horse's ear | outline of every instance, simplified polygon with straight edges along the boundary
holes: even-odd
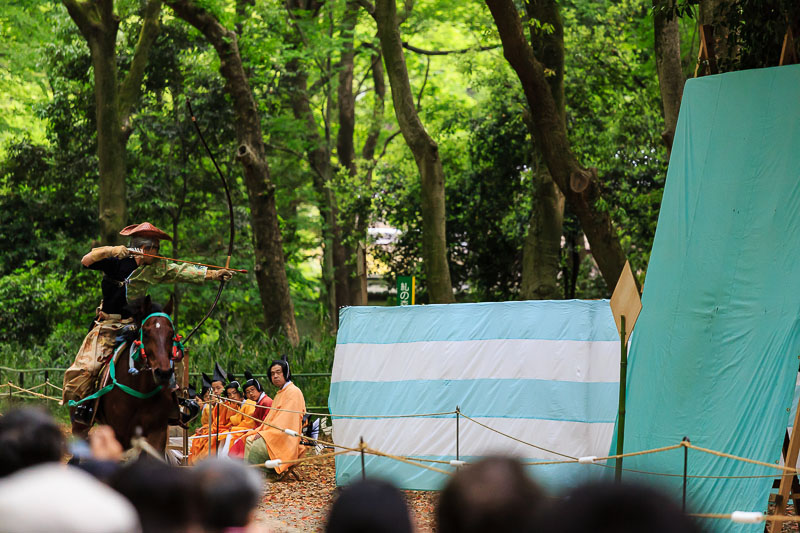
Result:
[[[141,305],[140,309],[142,316],[146,316],[150,314],[152,303],[151,298],[148,294],[141,301]]]
[[[172,316],[173,312],[174,302],[173,298],[173,294],[171,294],[167,303],[164,307],[163,312],[167,314],[168,315]]]

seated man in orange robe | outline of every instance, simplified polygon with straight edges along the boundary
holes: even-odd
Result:
[[[271,407],[263,423],[252,434],[248,434],[245,440],[245,451],[244,456],[247,461],[254,464],[264,463],[267,459],[279,459],[283,461],[289,461],[297,459],[305,453],[306,447],[300,444],[300,437],[302,430],[302,421],[305,410],[305,403],[302,391],[291,382],[291,374],[288,362],[285,355],[281,360],[273,361],[269,371],[271,382],[279,389],[274,399]],[[275,472],[282,475],[291,465],[281,464],[275,467]],[[298,436],[289,435],[282,430],[286,429],[294,431]]]

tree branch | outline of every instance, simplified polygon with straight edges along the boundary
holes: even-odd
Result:
[[[88,41],[92,33],[100,28],[100,25],[95,18],[90,16],[90,11],[95,8],[87,2],[80,2],[76,0],[62,0],[70,16],[76,24],[84,37]]]
[[[266,145],[267,148],[287,153],[294,156],[301,161],[306,163],[322,180],[326,179],[324,176],[312,161],[303,154],[289,148],[268,143]]]
[[[162,0],[149,0],[145,8],[142,26],[130,69],[120,86],[119,101],[119,111],[123,132],[130,129],[129,120],[131,111],[140,94],[142,81],[147,63],[149,52],[159,31],[159,21],[162,4]]]
[[[424,77],[423,82],[417,97],[416,107],[418,113],[421,108],[421,100],[427,81],[429,73],[430,65],[430,57],[427,57],[427,63]]]
[[[383,123],[384,113],[384,105],[386,89],[382,59],[380,51],[376,51],[373,56],[371,68],[372,72],[374,92],[374,101],[372,115],[366,139],[362,148],[362,157],[367,160],[372,160]]]
[[[502,44],[496,44],[477,47],[452,50],[444,50],[442,51],[422,49],[412,45],[404,41],[402,44],[403,48],[416,53],[429,56],[436,56],[456,54],[462,54],[472,52],[492,50],[502,47]]]
[[[380,159],[384,156],[387,150],[389,144],[397,135],[401,133],[401,130],[398,130],[391,135],[385,140],[383,148],[381,152],[377,158],[375,158],[375,162]]]
[[[358,0],[358,4],[366,10],[369,15],[374,16],[375,9],[373,4],[368,0]]]

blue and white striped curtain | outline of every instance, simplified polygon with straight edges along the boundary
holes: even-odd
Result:
[[[466,416],[526,443],[516,441],[461,417],[458,426],[459,459],[470,461],[492,454],[509,454],[531,462],[555,461],[570,457],[608,455],[618,404],[620,342],[607,300],[573,301],[536,301],[395,307],[348,307],[341,312],[329,403],[333,416],[334,442],[357,448],[361,436],[369,447],[393,455],[448,461],[456,458],[456,406]],[[366,474],[390,479],[404,489],[441,489],[447,476],[387,458],[366,455]],[[528,467],[532,474],[548,488],[575,483],[608,470],[596,465],[565,464]],[[356,453],[336,457],[336,482],[341,485],[361,477],[361,459]],[[453,470],[449,465],[429,463],[438,468]]]

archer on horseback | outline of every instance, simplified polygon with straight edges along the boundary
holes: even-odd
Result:
[[[63,404],[68,404],[70,400],[77,402],[94,392],[98,376],[105,363],[113,356],[117,337],[122,335],[124,328],[132,329],[136,327],[134,319],[126,308],[128,302],[145,296],[151,285],[177,282],[200,283],[207,281],[228,281],[234,272],[227,269],[211,270],[206,267],[192,264],[182,264],[152,257],[158,255],[160,240],[173,240],[170,236],[148,222],[125,227],[119,234],[131,237],[129,246],[106,246],[93,249],[81,259],[81,264],[85,267],[103,272],[104,276],[101,285],[103,298],[97,309],[96,316],[72,366],[66,371],[64,377]],[[93,402],[87,401],[71,409],[74,434],[84,434],[92,423],[93,415]]]

